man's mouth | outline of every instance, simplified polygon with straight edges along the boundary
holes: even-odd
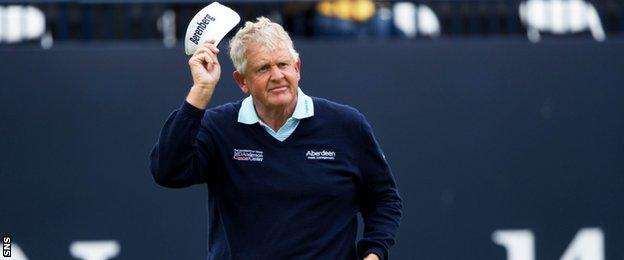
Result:
[[[279,92],[284,91],[288,89],[288,86],[286,85],[282,86],[280,86],[274,87],[269,89],[269,92]]]

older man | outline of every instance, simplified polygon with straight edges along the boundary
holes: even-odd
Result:
[[[219,52],[211,40],[199,48],[188,61],[194,82],[183,105],[169,117],[151,154],[151,171],[157,183],[167,187],[183,187],[204,182],[208,188],[209,218],[209,259],[386,259],[399,225],[402,205],[393,177],[369,125],[362,114],[350,107],[319,98],[307,96],[299,87],[301,62],[290,38],[281,26],[264,18],[258,18],[257,23],[247,22],[230,41],[230,55],[236,69],[232,75],[242,91],[250,96],[241,101],[206,109],[220,77],[221,69],[217,56]],[[364,225],[364,236],[356,245],[357,212],[362,214]]]

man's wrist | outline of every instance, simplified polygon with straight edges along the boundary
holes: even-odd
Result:
[[[383,248],[375,247],[369,247],[365,252],[364,256],[369,257],[367,256],[373,255],[377,258],[373,258],[373,259],[380,260],[385,260],[385,252],[381,249]],[[368,260],[368,258],[364,258],[366,259]]]
[[[368,253],[364,259],[365,260],[380,260],[381,258],[380,256],[376,254],[371,252],[372,253]]]
[[[205,109],[210,101],[213,93],[214,91],[214,87],[206,87],[197,85],[193,85],[190,90],[186,100],[188,103],[199,109]]]

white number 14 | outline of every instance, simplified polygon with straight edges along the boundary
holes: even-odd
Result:
[[[604,260],[604,238],[603,231],[599,228],[584,228],[579,230],[559,260]],[[507,260],[535,260],[535,238],[532,230],[497,230],[492,235],[492,240],[497,244],[504,247],[507,253]]]

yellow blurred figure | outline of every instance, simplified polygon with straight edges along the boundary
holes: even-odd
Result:
[[[375,3],[371,0],[326,0],[320,2],[317,6],[317,11],[321,14],[325,16],[331,17],[335,17],[343,20],[347,20],[351,21],[362,22],[366,21],[373,17],[375,13]]]
[[[369,20],[375,13],[375,5],[372,0],[355,0],[353,5],[352,8],[352,19],[356,21],[361,22]]]
[[[333,15],[332,8],[333,10],[333,6],[332,1],[321,1],[317,6],[317,12],[323,15],[324,16],[328,16],[328,17]]]
[[[334,16],[339,18],[343,20],[351,20],[351,15],[352,1],[348,0],[335,0],[333,4],[333,12]]]

